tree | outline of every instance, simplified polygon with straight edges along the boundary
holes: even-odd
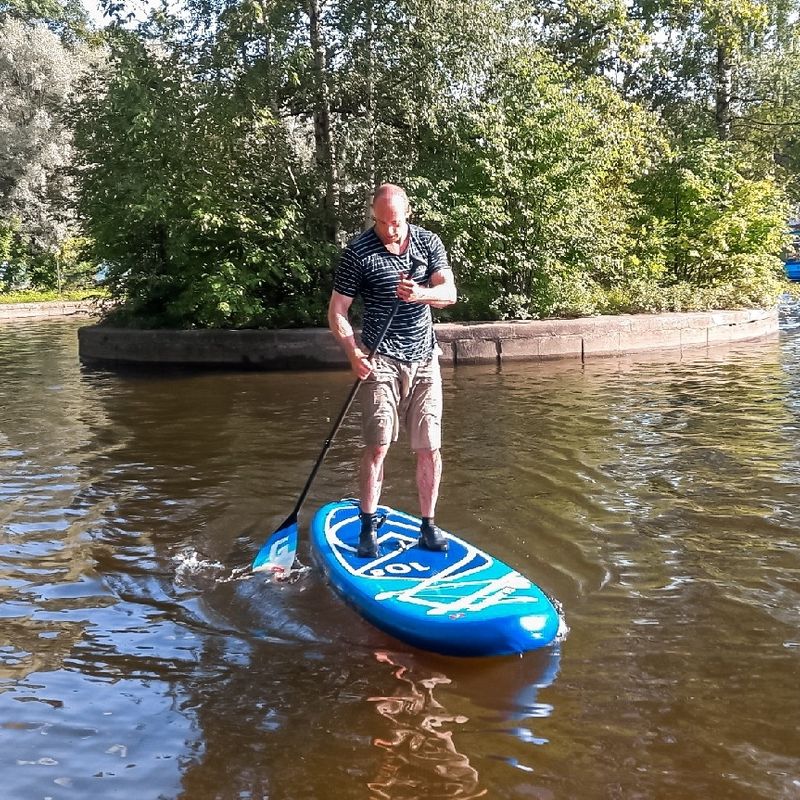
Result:
[[[473,98],[495,63],[504,57],[513,24],[496,4],[479,0],[433,0],[404,0],[392,3],[376,3],[372,0],[344,0],[336,6],[334,41],[339,42],[332,81],[335,85],[337,142],[342,173],[350,178],[342,192],[343,227],[351,233],[363,224],[365,204],[377,184],[386,181],[403,183],[420,174],[422,151],[444,119],[448,122],[463,109],[463,101]]]
[[[431,141],[435,148],[422,166],[427,179],[421,185],[427,203],[439,212],[444,235],[460,268],[460,286],[470,302],[467,313],[471,317],[535,318],[557,314],[592,313],[603,291],[635,278],[656,280],[660,264],[636,255],[634,223],[639,205],[633,185],[668,148],[654,117],[620,98],[604,78],[584,78],[559,65],[539,49],[524,48],[496,69],[479,98],[459,115],[467,123],[452,134],[449,153],[442,158],[440,137]]]
[[[778,278],[782,275],[781,263],[777,255],[782,248],[788,211],[783,192],[769,179],[753,180],[742,175],[745,169],[730,144],[712,138],[683,152],[676,152],[657,166],[642,189],[644,206],[663,234],[664,283],[668,285],[681,283],[697,288],[741,289],[740,301],[759,304],[779,290]]]
[[[126,313],[150,324],[184,327],[303,323],[302,303],[310,302],[314,308],[306,322],[317,321],[317,292],[325,290],[313,281],[330,257],[329,246],[304,231],[307,211],[295,176],[299,169],[287,129],[269,111],[256,103],[234,69],[210,71],[206,62],[177,46],[169,48],[144,41],[134,33],[118,30],[114,33],[108,73],[87,85],[75,136],[80,153],[80,208],[94,243],[96,258],[108,265],[107,283],[116,297],[127,302]],[[293,304],[294,319],[285,316],[286,304]]]
[[[65,44],[96,38],[90,27],[86,10],[79,0],[0,0],[0,23],[12,19],[36,25],[43,25],[58,35]]]
[[[31,282],[55,285],[58,281],[53,257],[65,240],[74,233],[75,221],[71,207],[73,187],[69,172],[72,156],[71,132],[63,112],[78,78],[90,62],[90,52],[85,46],[65,46],[58,36],[42,25],[33,25],[7,16],[0,26],[0,35],[5,45],[0,52],[0,222],[6,231],[12,231],[16,242],[14,263],[5,272],[5,284]]]
[[[709,155],[708,138],[726,140],[725,153],[737,161],[733,173],[716,170],[698,179],[714,187],[709,202],[725,203],[725,186],[736,187],[735,214],[721,215],[722,224],[756,229],[761,200],[770,207],[759,224],[775,226],[775,183],[762,152],[739,138],[745,68],[762,30],[754,0],[737,0],[732,24],[721,0],[575,0],[536,4],[482,0],[330,0],[188,0],[186,12],[175,16],[164,3],[140,26],[112,28],[110,70],[87,87],[78,128],[81,210],[113,290],[140,323],[178,325],[242,325],[322,322],[336,245],[363,226],[368,197],[383,180],[407,185],[414,196],[416,219],[444,235],[468,301],[455,312],[473,318],[489,316],[525,317],[647,307],[654,296],[668,306],[683,304],[683,286],[739,287],[731,273],[709,283],[703,270],[679,267],[670,254],[686,240],[662,209],[694,180],[683,166]],[[765,250],[775,239],[746,236],[740,249],[706,247],[716,270],[726,253],[755,257],[756,269],[733,259],[769,295]],[[125,8],[118,0],[108,0],[108,9],[124,20]],[[729,71],[720,51],[737,55]]]
[[[791,21],[779,14],[770,26],[767,44],[760,52],[752,54],[743,64],[737,100],[739,112],[734,121],[732,137],[740,153],[755,174],[762,176],[775,174],[794,205],[800,207],[800,99],[796,90],[800,77],[800,16],[798,7],[792,3],[794,13]]]

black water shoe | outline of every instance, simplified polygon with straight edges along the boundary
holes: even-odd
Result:
[[[427,550],[443,552],[447,551],[448,547],[448,543],[445,537],[439,528],[434,524],[424,520],[420,530],[419,546]]]
[[[377,535],[378,522],[376,514],[369,514],[362,512],[359,514],[361,521],[361,527],[357,552],[358,558],[371,559],[377,558],[379,554]]]

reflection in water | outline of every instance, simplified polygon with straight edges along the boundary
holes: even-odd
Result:
[[[466,716],[448,714],[432,693],[437,686],[450,684],[450,679],[439,673],[415,680],[409,667],[399,662],[403,657],[380,651],[375,654],[378,661],[395,667],[394,675],[402,684],[391,697],[370,697],[378,712],[391,722],[392,730],[388,738],[376,738],[372,742],[387,753],[376,778],[367,784],[374,797],[390,800],[411,800],[415,798],[474,798],[484,796],[488,790],[479,788],[479,776],[467,757],[457,751],[453,739],[453,731],[445,726],[469,722]]]
[[[416,798],[475,798],[491,793],[468,755],[456,747],[454,735],[473,750],[475,739],[493,740],[499,731],[512,736],[524,744],[526,756],[522,758],[502,752],[485,752],[485,756],[505,763],[526,773],[534,772],[528,745],[546,745],[547,740],[537,735],[533,729],[536,722],[550,716],[553,707],[538,701],[538,692],[553,683],[559,671],[560,648],[552,647],[520,657],[482,660],[421,659],[411,654],[377,650],[374,655],[378,663],[393,666],[393,677],[398,683],[391,695],[369,697],[378,713],[390,723],[389,733],[374,737],[373,744],[385,753],[377,773],[367,784],[373,798],[384,800],[412,800]],[[470,714],[449,712],[440,696],[446,691],[451,701],[472,709]],[[486,719],[487,685],[493,686],[490,703],[492,715]],[[433,668],[430,661],[439,662],[443,672]],[[524,785],[531,792],[534,787],[527,781]]]
[[[800,789],[797,676],[800,664],[800,313],[788,310],[781,340],[668,358],[456,369],[444,374],[448,416],[442,522],[529,575],[564,603],[572,629],[562,651],[494,661],[440,659],[400,648],[339,601],[313,569],[284,584],[248,576],[246,568],[258,547],[292,507],[350,382],[346,373],[291,374],[104,371],[78,367],[74,322],[0,326],[0,620],[0,761],[4,800],[131,797],[206,800],[359,798],[465,797],[569,799],[712,797],[716,800],[795,800]],[[358,419],[348,418],[311,494],[301,524],[323,501],[356,493]],[[413,459],[402,445],[393,449],[384,491],[394,506],[416,507]]]

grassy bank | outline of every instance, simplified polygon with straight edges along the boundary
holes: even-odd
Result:
[[[109,296],[105,290],[94,288],[96,289],[64,291],[60,293],[56,291],[28,290],[5,293],[0,293],[0,304],[36,303],[47,302],[73,302],[97,299],[104,299]]]

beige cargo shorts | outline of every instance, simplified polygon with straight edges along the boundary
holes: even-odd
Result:
[[[362,422],[364,442],[370,446],[382,446],[397,441],[401,422],[408,433],[412,450],[440,449],[443,401],[438,346],[428,363],[405,362],[379,354],[373,358],[374,369],[361,388]]]

